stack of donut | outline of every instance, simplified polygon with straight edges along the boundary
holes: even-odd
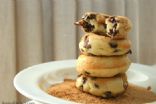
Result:
[[[130,46],[131,48],[131,43],[127,36],[131,28],[131,24],[130,20],[126,17],[122,16],[111,16],[106,14],[90,12],[88,12],[83,15],[82,19],[77,22],[75,22],[75,24],[81,26],[85,32],[85,33],[82,37],[79,44],[79,47],[81,54],[78,58],[77,63],[77,72],[79,73],[78,77],[76,81],[76,87],[81,90],[96,96],[100,96],[104,98],[108,98],[115,97],[125,92],[128,86],[127,77],[125,73],[128,69],[130,65],[131,62],[127,55],[129,53],[131,53]]]

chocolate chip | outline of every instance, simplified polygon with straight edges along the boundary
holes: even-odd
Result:
[[[110,47],[113,48],[117,48],[118,44],[116,42],[112,41],[110,42],[109,43]]]
[[[83,77],[82,83],[85,84],[87,80],[87,78],[85,77]]]
[[[105,91],[103,97],[106,98],[112,98],[113,97],[111,91],[107,91],[106,93]]]
[[[132,54],[132,50],[131,49],[127,52],[131,54]]]
[[[84,46],[83,47],[88,49],[92,47],[91,46],[89,43],[88,34],[84,39]]]
[[[109,32],[110,35],[113,34],[113,29],[110,29]]]
[[[89,75],[90,73],[86,71],[85,70],[84,74]]]
[[[110,17],[109,20],[110,22],[115,23],[116,23],[115,17],[113,16],[114,17]]]
[[[88,44],[84,47],[88,49],[92,47],[90,46],[92,45]]]
[[[82,19],[86,20],[86,21],[90,19],[96,19],[96,14],[86,14],[82,16]]]
[[[113,26],[116,30],[117,24],[117,23],[116,22]]]
[[[88,39],[88,35],[87,34],[84,38],[84,40],[87,40]]]
[[[84,50],[82,49],[79,50],[82,52],[84,52]]]
[[[104,28],[106,29],[107,28],[107,24],[104,24]]]
[[[80,90],[84,91],[83,90],[83,85],[79,86]]]
[[[147,89],[148,90],[150,91],[152,89],[151,86],[148,86]]]
[[[115,36],[118,32],[119,34],[119,30],[117,30],[114,28],[112,29],[110,29],[108,33],[110,35]]]
[[[85,21],[83,24],[83,27],[86,32],[90,32],[94,29],[94,25],[92,25],[89,23]]]
[[[96,15],[95,14],[91,14],[86,18],[89,19],[96,19]]]
[[[94,84],[95,88],[99,88],[99,85],[95,83]]]
[[[83,74],[80,74],[76,77],[79,77]]]
[[[119,23],[119,20],[117,20],[116,21],[115,16],[111,17],[110,16],[109,21],[112,23]]]
[[[128,82],[125,82],[123,86],[126,90],[128,86]]]

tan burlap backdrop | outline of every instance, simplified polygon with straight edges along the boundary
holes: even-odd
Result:
[[[16,93],[12,83],[14,75],[22,69],[32,65],[44,62],[56,60],[72,59],[76,58],[79,53],[78,50],[78,44],[79,40],[83,33],[80,29],[75,27],[73,23],[86,11],[90,11],[103,12],[115,15],[126,15],[132,20],[133,24],[133,29],[129,35],[132,41],[132,48],[133,54],[130,56],[134,63],[135,62],[145,64],[156,64],[156,5],[156,0],[0,0],[0,102],[13,102],[17,99],[23,101],[23,97]]]

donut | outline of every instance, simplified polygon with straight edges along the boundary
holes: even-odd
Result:
[[[98,34],[96,35],[101,35],[108,36],[115,39],[121,39],[126,38],[128,33],[131,29],[131,22],[127,17],[121,16],[111,16],[106,14],[90,12],[85,13],[82,17],[83,18],[78,21],[79,22],[75,22],[75,24],[81,26],[85,32],[90,32]]]
[[[122,55],[128,53],[129,53],[131,47],[131,43],[129,39],[125,38],[127,39],[117,40],[111,39],[110,37],[100,36],[93,33],[86,33],[81,39],[79,45],[80,52],[83,54],[88,55],[90,54],[100,56],[107,56]]]
[[[87,93],[89,93],[93,95],[98,96],[105,98],[110,98],[115,97],[121,94],[126,91],[126,90],[128,86],[128,84],[126,74],[119,74],[115,76],[110,78],[106,78],[92,77],[84,75],[80,75],[76,80],[76,86],[78,89]]]
[[[76,69],[79,74],[82,74],[95,77],[112,77],[116,75],[121,73],[125,73],[128,69],[130,65],[131,62],[127,56],[127,55],[118,56],[100,57],[95,56],[91,56],[83,55],[83,54],[79,56],[77,60]]]

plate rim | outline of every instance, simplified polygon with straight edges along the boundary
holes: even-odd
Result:
[[[22,74],[31,71],[29,70],[33,71],[30,69],[40,70],[36,68],[41,66],[44,67],[47,65],[54,65],[59,63],[59,64],[63,63],[61,64],[70,63],[74,63],[72,64],[67,64],[64,66],[68,67],[72,67],[72,65],[75,66],[76,64],[76,59],[69,59],[71,60],[66,60],[54,61],[43,63],[35,65],[32,66],[24,69],[18,73],[16,75],[14,78],[13,82],[14,86],[18,92],[19,92],[26,97],[40,102],[49,104],[58,104],[58,102],[62,104],[73,104],[73,103],[77,104],[77,103],[70,101],[69,101],[62,99],[49,95],[47,93],[45,94],[49,96],[48,98],[54,99],[53,100],[53,101],[57,100],[57,102],[53,102],[51,103],[52,99],[49,103],[49,101],[45,101],[39,98],[40,97],[35,97],[34,95],[30,95],[30,94],[29,92],[25,92],[24,89],[21,88],[18,84],[18,78],[20,78]],[[151,66],[135,63],[130,64],[134,66],[138,66],[142,69],[140,70],[144,70],[140,67],[146,67],[151,69],[150,71],[152,71],[153,69],[153,73],[154,72],[154,68],[150,67]],[[59,65],[56,67],[60,68]],[[53,69],[48,69],[51,70]],[[155,71],[156,73],[156,70]]]

